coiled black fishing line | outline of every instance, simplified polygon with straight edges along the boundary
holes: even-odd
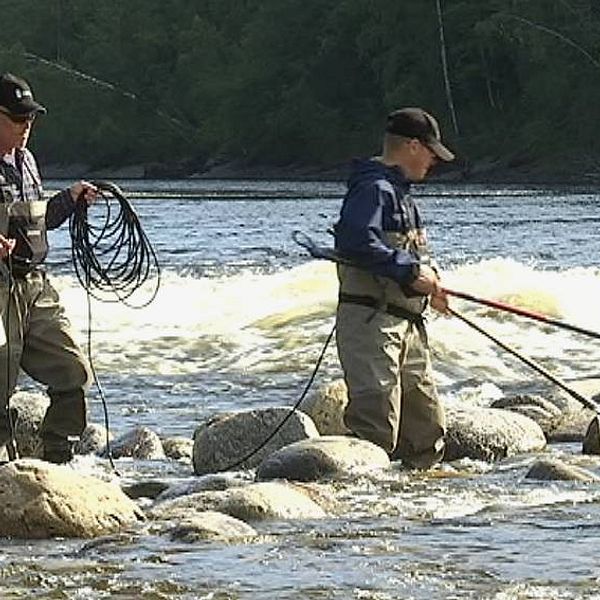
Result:
[[[100,181],[92,183],[98,188],[98,198],[104,201],[104,214],[98,225],[88,221],[88,202],[77,202],[70,220],[70,233],[72,241],[72,260],[80,283],[93,298],[104,301],[118,301],[135,308],[142,308],[151,303],[157,294],[160,283],[160,269],[156,255],[144,231],[134,209],[118,186],[112,183]],[[154,274],[156,274],[156,284],[148,300],[138,305],[130,304],[129,299]],[[97,199],[93,211],[97,213],[99,201]]]
[[[106,302],[120,302],[132,308],[142,308],[150,304],[157,295],[160,284],[160,269],[157,257],[134,209],[118,186],[110,182],[98,181],[92,183],[99,190],[94,206],[94,213],[101,211],[103,201],[103,214],[97,219],[98,223],[91,222],[88,218],[88,203],[84,200],[76,202],[69,224],[72,260],[80,284],[86,290],[88,303],[88,323],[87,348],[91,371],[102,402],[106,432],[106,453],[111,465],[117,474],[110,447],[108,411],[105,396],[93,364],[91,335],[92,325],[91,298]],[[129,301],[135,292],[142,288],[148,279],[155,274],[156,283],[147,300],[139,304],[133,304]]]

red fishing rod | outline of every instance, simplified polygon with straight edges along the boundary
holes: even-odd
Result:
[[[470,294],[442,287],[442,291],[451,296],[514,314],[538,321],[547,324],[551,325],[595,338],[600,339],[600,333],[590,330],[549,317],[541,313],[510,305],[503,302],[491,300],[474,296]]]

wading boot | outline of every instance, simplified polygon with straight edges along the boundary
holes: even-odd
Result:
[[[42,439],[43,448],[42,457],[45,461],[57,464],[62,464],[70,462],[73,458],[73,442],[66,438],[55,434],[45,434]]]

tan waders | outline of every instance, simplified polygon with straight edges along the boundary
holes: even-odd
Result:
[[[427,468],[441,461],[444,451],[445,417],[435,389],[426,334],[423,326],[374,308],[357,304],[343,302],[338,305],[337,318],[337,338],[338,352],[347,384],[349,401],[344,417],[346,425],[359,437],[371,441],[386,450],[392,459],[401,459],[408,467]]]
[[[35,380],[47,386],[50,403],[45,415],[40,431],[44,444],[44,458],[53,462],[66,462],[72,457],[70,436],[80,436],[86,425],[85,393],[90,381],[89,367],[76,342],[56,292],[42,272],[34,271],[24,276],[14,278],[14,288],[8,303],[8,286],[4,280],[0,281],[0,307],[7,342],[0,347],[0,396],[2,403],[0,410],[0,443],[6,443],[9,430],[5,406],[6,398],[13,392],[20,367]],[[10,358],[6,355],[10,349]]]

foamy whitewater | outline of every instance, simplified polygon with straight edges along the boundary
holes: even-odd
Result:
[[[0,554],[0,598],[338,598],[342,599],[443,598],[545,599],[596,598],[600,572],[594,559],[600,535],[599,489],[596,484],[527,482],[522,477],[536,457],[525,455],[493,464],[464,461],[432,475],[410,475],[400,470],[359,480],[344,494],[354,509],[350,518],[264,525],[264,541],[240,546],[208,542],[192,546],[146,535],[106,540],[89,547],[80,541],[6,542]],[[88,318],[88,300],[72,270],[67,226],[52,234],[49,268],[84,349],[88,350],[107,398],[111,429],[116,436],[142,424],[164,435],[190,435],[202,420],[218,412],[268,406],[292,406],[301,394],[333,325],[337,291],[335,268],[331,263],[312,260],[290,237],[297,228],[324,245],[333,244],[327,230],[337,219],[344,188],[343,184],[314,182],[148,182],[118,181],[136,209],[161,262],[161,286],[153,303],[142,309],[91,299],[91,324]],[[598,198],[593,190],[425,185],[415,189],[446,287],[543,313],[587,329],[600,331],[598,249]],[[439,391],[446,404],[487,405],[495,399],[521,392],[557,394],[552,385],[459,320],[430,313],[428,327]],[[453,298],[452,306],[565,381],[599,377],[600,344],[589,338]],[[149,478],[178,481],[193,477],[189,464],[137,463],[121,460],[118,467],[129,480]],[[578,444],[558,444],[544,453],[600,473],[600,461],[581,455]],[[314,386],[342,377],[333,344],[328,349]],[[90,390],[90,421],[102,423],[103,415],[97,389]],[[100,462],[81,458],[78,469],[104,469]],[[140,303],[152,293],[154,281],[138,292]],[[21,387],[36,387],[24,377]]]

